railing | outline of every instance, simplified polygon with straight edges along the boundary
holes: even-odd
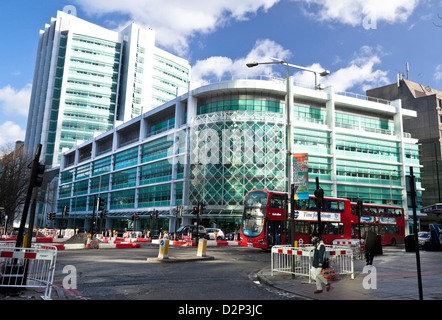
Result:
[[[218,77],[217,79],[207,80],[200,83],[201,86],[225,81],[240,80],[256,80],[273,81],[277,83],[284,83],[286,79],[277,73],[273,74],[269,75],[243,74],[241,75],[234,75]],[[339,92],[335,92],[335,94],[343,96],[348,97],[379,103],[387,105],[391,105],[391,101],[384,99],[373,97],[367,96],[363,94],[354,93],[350,92],[341,91]],[[293,85],[299,87],[315,90],[314,84],[310,83],[310,84],[294,81],[293,80]]]
[[[314,247],[310,245],[295,247],[289,245],[273,246],[271,252],[271,274],[274,275],[274,272],[286,273],[295,275],[308,277],[310,283],[311,281],[310,271],[313,261]],[[332,246],[326,245],[326,256],[329,260],[330,268],[334,270],[334,273],[341,275],[350,275],[352,280],[354,277],[353,250],[343,246]]]
[[[336,92],[337,96],[338,95],[355,98],[357,99],[369,101],[383,104],[390,105],[391,103],[391,101],[374,97],[366,96],[366,95],[348,92],[343,91],[341,92]]]
[[[44,297],[45,300],[51,298],[53,280],[54,276],[57,252],[57,247],[44,244],[33,244],[31,248],[19,248],[15,247],[15,243],[7,242],[0,244],[0,287],[13,288],[45,288]]]

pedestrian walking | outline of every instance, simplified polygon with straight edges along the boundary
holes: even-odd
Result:
[[[323,292],[322,283],[324,283],[327,291],[331,290],[330,289],[330,284],[321,274],[321,273],[326,255],[325,254],[326,252],[324,243],[322,239],[318,237],[313,237],[312,242],[315,248],[314,250],[313,263],[314,270],[315,274],[316,286],[316,291],[313,292],[316,294]]]
[[[373,231],[371,226],[369,226],[368,230],[364,235],[365,245],[365,249],[366,265],[372,265],[377,245],[377,236],[374,231]]]

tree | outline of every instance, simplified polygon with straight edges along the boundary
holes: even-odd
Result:
[[[31,171],[28,166],[31,162],[32,158],[26,151],[23,144],[17,144],[14,148],[14,144],[7,144],[7,145],[0,147],[0,207],[4,207],[4,210],[0,212],[0,223],[3,223],[5,216],[8,216],[8,224],[11,228],[20,208],[24,203],[26,196]]]

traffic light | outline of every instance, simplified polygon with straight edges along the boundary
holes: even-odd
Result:
[[[53,212],[51,214],[51,219],[49,220],[55,220],[56,214],[57,213]]]
[[[34,187],[41,187],[41,186],[43,182],[43,177],[45,169],[45,165],[40,163],[39,163],[35,165],[35,168],[33,168],[31,179],[31,186]]]
[[[205,209],[205,205],[202,201],[200,204],[200,209],[199,213],[202,214],[204,214]]]
[[[197,214],[199,214],[199,210],[198,206],[194,207],[193,208],[193,214],[199,215]]]
[[[150,218],[152,221],[153,217],[153,212],[151,212],[150,214]]]
[[[63,214],[67,216],[68,214],[69,216],[70,208],[69,206],[68,206],[64,206],[63,209]]]
[[[48,212],[50,213],[47,213],[47,220],[52,220],[52,213]]]
[[[104,207],[105,203],[104,205],[105,200],[104,198],[98,197],[97,202],[98,202],[97,205],[97,211],[103,211],[104,209]]]
[[[158,219],[158,214],[159,214],[158,210],[155,210],[155,218]]]
[[[316,200],[315,200],[317,208],[321,208],[324,202],[324,193],[323,189],[319,187],[315,190],[314,194],[316,198]]]
[[[363,212],[363,204],[361,200],[358,200],[357,203],[356,208],[356,212],[358,216],[361,216]]]

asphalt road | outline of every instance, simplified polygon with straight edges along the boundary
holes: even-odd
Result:
[[[57,259],[54,283],[58,290],[62,290],[67,300],[274,300],[297,299],[298,297],[261,284],[257,280],[255,273],[261,269],[270,265],[270,252],[244,247],[207,247],[207,256],[212,256],[214,260],[197,261],[174,263],[148,263],[146,258],[154,258],[158,256],[158,245],[143,244],[141,248],[129,249],[111,249],[59,251]],[[197,248],[193,247],[177,247],[169,247],[169,257],[196,256]]]

